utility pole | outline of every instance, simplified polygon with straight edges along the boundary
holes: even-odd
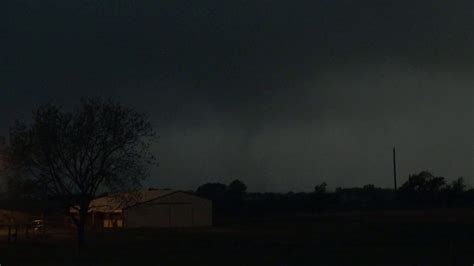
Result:
[[[394,181],[394,191],[397,191],[397,175],[396,158],[396,151],[394,146],[393,151],[393,165]]]

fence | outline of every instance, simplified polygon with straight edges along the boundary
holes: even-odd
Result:
[[[18,223],[14,224],[10,223],[6,224],[0,224],[0,242],[9,243],[15,243],[19,241],[27,241],[42,240],[52,238],[57,238],[70,237],[74,235],[75,231],[75,227],[70,223],[66,221],[48,221],[40,220],[43,222],[37,223]]]

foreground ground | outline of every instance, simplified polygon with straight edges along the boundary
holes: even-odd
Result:
[[[170,230],[144,229],[126,230],[89,234],[89,249],[78,257],[75,247],[72,237],[51,235],[47,240],[20,240],[14,244],[2,244],[0,250],[0,265],[136,265],[380,265],[474,265],[474,210],[439,210],[427,212],[361,212],[330,214],[311,217],[303,216],[264,217],[257,219],[224,224],[211,228]]]

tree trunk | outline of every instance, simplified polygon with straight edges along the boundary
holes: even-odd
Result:
[[[77,229],[77,237],[78,253],[81,254],[84,250],[86,248],[85,229],[86,222],[87,212],[85,212],[81,209],[79,212],[79,217],[76,225]]]
[[[86,245],[85,240],[85,226],[83,225],[78,225],[77,228],[77,239],[78,249],[80,253],[83,249],[84,249]]]

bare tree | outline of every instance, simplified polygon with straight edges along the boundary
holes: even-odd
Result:
[[[66,207],[71,207],[77,209],[77,215],[71,215],[77,229],[78,245],[80,249],[85,246],[85,224],[91,201],[100,193],[109,192],[131,191],[139,187],[142,180],[149,175],[149,165],[155,163],[155,159],[151,152],[150,146],[153,142],[155,134],[147,116],[115,102],[98,99],[83,99],[78,107],[72,111],[68,111],[59,106],[48,104],[38,108],[33,112],[32,123],[26,123],[17,121],[11,129],[6,149],[7,165],[10,170],[15,173],[14,177],[30,183],[34,182],[44,195],[58,200]]]

